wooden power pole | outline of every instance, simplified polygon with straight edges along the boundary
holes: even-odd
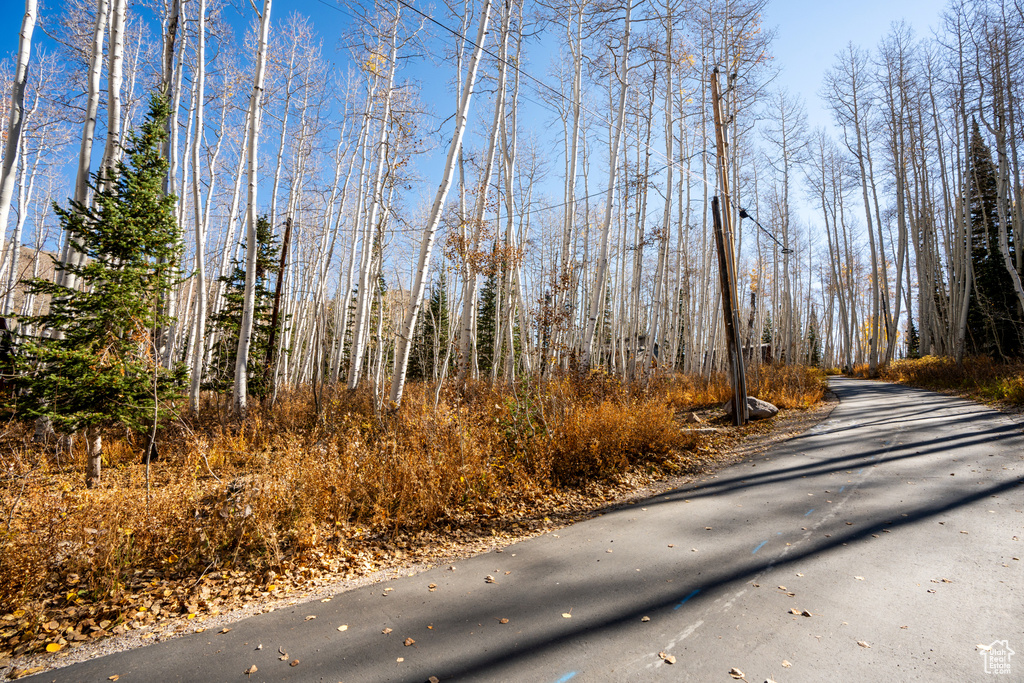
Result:
[[[735,257],[732,206],[729,188],[729,176],[727,160],[727,147],[726,122],[723,114],[717,67],[712,74],[711,87],[716,139],[717,164],[720,190],[724,201],[720,204],[717,196],[712,198],[712,209],[719,260],[724,319],[733,390],[733,419],[737,426],[746,424],[748,420],[746,378],[742,344],[739,333],[739,309],[736,288],[736,261]]]

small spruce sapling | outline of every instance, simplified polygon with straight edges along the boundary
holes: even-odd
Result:
[[[24,340],[14,413],[23,418],[48,418],[57,430],[68,433],[84,430],[87,450],[86,485],[93,486],[100,480],[102,431],[118,426],[140,431],[162,416],[169,401],[179,396],[185,379],[185,367],[162,368],[154,348],[154,332],[172,321],[160,309],[159,301],[179,280],[180,237],[174,211],[176,198],[161,191],[168,164],[161,152],[169,106],[162,97],[152,96],[145,122],[129,135],[125,156],[106,177],[93,176],[95,197],[92,207],[72,201],[69,209],[54,206],[69,241],[87,257],[80,265],[68,264],[59,267],[74,275],[79,285],[73,289],[39,278],[25,282],[29,292],[50,297],[49,309],[41,315],[20,317],[21,324],[41,334]]]

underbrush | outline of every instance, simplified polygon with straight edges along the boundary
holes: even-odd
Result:
[[[953,358],[928,356],[918,359],[908,359],[896,361],[880,369],[880,379],[897,382],[939,391],[952,391],[964,396],[987,401],[998,401],[1019,406],[1024,405],[1024,362],[999,363],[986,356],[965,358],[959,365]]]
[[[0,652],[19,654],[125,631],[157,620],[224,609],[245,596],[278,594],[281,588],[328,574],[346,576],[374,569],[385,557],[413,551],[420,539],[472,527],[527,527],[543,518],[553,498],[568,490],[588,495],[596,482],[614,482],[638,470],[654,475],[698,470],[706,437],[686,429],[678,413],[722,403],[730,394],[724,377],[659,379],[646,386],[625,385],[612,376],[598,373],[497,388],[481,383],[443,391],[435,408],[433,386],[409,384],[400,410],[377,414],[369,389],[329,388],[316,398],[309,390],[284,391],[273,408],[253,407],[242,424],[227,420],[215,397],[208,397],[198,417],[171,422],[160,432],[160,460],[152,464],[150,483],[140,459],[141,445],[128,434],[105,434],[103,484],[97,489],[84,488],[85,455],[80,443],[34,445],[30,424],[9,424],[2,436],[0,506]],[[814,370],[764,367],[750,379],[751,393],[783,407],[809,407],[822,397],[825,375]]]

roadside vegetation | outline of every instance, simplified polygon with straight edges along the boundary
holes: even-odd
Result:
[[[966,357],[960,364],[951,358],[928,356],[922,358],[898,360],[880,368],[880,379],[938,391],[954,393],[961,396],[985,402],[997,402],[1013,406],[1024,406],[1024,362],[1018,361],[1000,363],[987,356]]]
[[[159,460],[151,464],[149,479],[141,459],[146,437],[123,431],[105,433],[104,480],[92,488],[85,487],[86,447],[79,438],[35,443],[30,422],[10,422],[3,434],[3,472],[0,481],[0,658],[67,646],[174,618],[191,619],[226,611],[252,599],[282,597],[292,590],[439,556],[466,542],[529,534],[551,527],[552,519],[599,508],[631,488],[667,475],[699,472],[731,436],[770,428],[771,421],[733,429],[719,408],[730,392],[726,376],[676,376],[626,384],[602,372],[506,387],[477,383],[441,390],[436,406],[433,384],[410,383],[401,410],[378,414],[370,388],[284,391],[271,409],[254,405],[243,423],[233,421],[227,409],[209,393],[197,419],[170,419],[159,438]],[[751,375],[750,392],[783,408],[807,408],[822,400],[825,374],[808,368],[763,366]]]

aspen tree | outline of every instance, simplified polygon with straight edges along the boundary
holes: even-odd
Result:
[[[10,114],[5,145],[3,165],[0,171],[0,254],[4,251],[3,237],[6,233],[8,219],[15,181],[15,167],[20,154],[24,123],[24,96],[27,81],[32,39],[36,20],[36,0],[26,0],[24,14],[19,35],[19,43],[17,63],[11,97]],[[20,246],[16,242],[15,249]]]
[[[473,54],[467,67],[468,71],[456,116],[456,126],[448,152],[442,177],[427,222],[422,239],[416,274],[410,294],[410,305],[396,345],[394,371],[389,399],[395,404],[400,404],[404,387],[411,342],[425,288],[425,283],[437,230],[447,195],[451,185],[468,118],[468,113],[480,59],[483,49],[491,7],[491,0],[484,0]]]
[[[235,364],[235,373],[232,403],[236,412],[241,415],[246,414],[248,393],[247,370],[253,325],[253,310],[255,298],[256,263],[257,252],[256,225],[258,217],[257,193],[258,159],[258,146],[262,116],[262,100],[266,70],[270,17],[272,0],[264,0],[263,11],[260,17],[260,29],[253,86],[248,115],[249,125],[249,135],[246,146],[248,161],[248,177],[246,277],[242,318]]]
[[[619,101],[614,130],[610,144],[610,153],[608,187],[606,194],[605,214],[602,227],[600,248],[589,308],[589,313],[583,337],[583,367],[590,367],[593,361],[595,336],[599,314],[603,307],[608,268],[609,252],[609,240],[616,185],[619,155],[625,122],[625,109],[628,86],[628,57],[630,41],[632,0],[627,0],[622,41],[622,52],[619,58],[620,68],[617,78],[620,88]]]
[[[197,23],[197,37],[195,79],[196,98],[195,115],[195,142],[192,149],[193,181],[193,202],[195,227],[195,260],[197,293],[195,320],[193,330],[193,350],[189,399],[190,410],[198,414],[201,383],[203,377],[205,349],[204,338],[206,323],[207,292],[206,281],[205,245],[206,239],[200,183],[200,150],[203,139],[204,111],[206,7],[206,0],[199,0]]]

